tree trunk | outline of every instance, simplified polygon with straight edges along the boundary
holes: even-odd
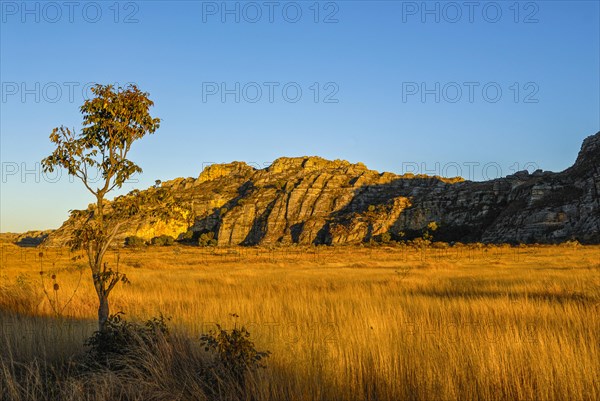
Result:
[[[95,259],[96,274],[98,274],[102,271],[103,259],[103,255],[101,252],[103,245],[104,230],[103,223],[103,194],[97,194],[97,209],[95,217],[99,231],[97,232],[98,238],[96,238],[96,252]],[[99,300],[98,317],[99,331],[103,331],[109,315],[109,310],[108,295],[104,290],[104,284],[99,277],[95,277],[94,282]]]
[[[105,227],[102,227],[103,223],[103,194],[98,194],[97,197],[97,213],[95,217],[96,220],[98,224],[98,227],[103,229]]]
[[[102,294],[98,294],[99,300],[98,317],[99,327],[99,331],[103,331],[109,315],[109,303],[108,298],[107,296]]]

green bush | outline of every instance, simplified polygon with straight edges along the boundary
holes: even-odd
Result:
[[[190,229],[189,229],[184,233],[180,234],[179,238],[178,238],[180,241],[189,242],[193,240],[194,236],[194,231]]]
[[[391,240],[391,233],[387,232],[381,234],[381,242],[385,244],[389,243]]]
[[[439,225],[434,221],[432,221],[424,228],[422,238],[427,241],[433,241],[433,236],[432,232],[436,231],[439,227]]]
[[[147,321],[142,325],[127,321],[122,318],[123,312],[119,312],[110,316],[106,322],[103,330],[94,332],[91,337],[85,341],[85,346],[89,347],[86,354],[87,366],[91,368],[100,367],[106,367],[115,370],[126,368],[128,366],[121,366],[125,356],[135,356],[136,351],[143,347],[146,348],[154,346],[160,338],[166,339],[169,335],[169,330],[166,323],[166,319],[162,316]]]
[[[151,243],[152,245],[159,246],[169,246],[173,245],[175,241],[173,237],[166,235],[162,235],[152,238]]]
[[[136,236],[129,236],[125,238],[125,246],[130,247],[140,247],[145,246],[146,243],[145,243],[144,239],[141,238]]]
[[[205,233],[201,234],[198,240],[198,245],[202,247],[212,246],[216,246],[217,245],[217,241],[214,237],[214,232],[207,232],[209,233]]]
[[[579,241],[575,239],[570,239],[572,240],[568,240],[562,243],[561,245],[565,247],[577,248],[581,246],[581,245]]]
[[[271,354],[267,351],[257,351],[254,342],[250,340],[250,334],[245,327],[237,328],[236,326],[232,331],[227,331],[217,324],[217,329],[201,336],[200,341],[206,352],[210,352],[214,358],[212,367],[219,377],[228,378],[232,379],[239,385],[244,387],[246,374],[256,369],[265,367],[262,360]]]
[[[441,241],[439,242],[433,242],[431,245],[432,248],[437,249],[448,249],[450,245],[446,242],[441,242]]]
[[[427,239],[420,238],[416,238],[411,241],[410,242],[410,246],[416,249],[422,249],[427,248],[431,245],[431,241]]]

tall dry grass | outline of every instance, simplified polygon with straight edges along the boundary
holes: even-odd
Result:
[[[108,260],[127,274],[133,284],[119,287],[112,293],[112,312],[124,310],[129,318],[144,320],[161,313],[172,317],[172,324],[181,337],[179,348],[167,350],[174,355],[192,355],[199,335],[220,323],[227,328],[244,324],[252,334],[258,349],[270,349],[269,367],[251,380],[248,392],[224,391],[219,397],[277,400],[600,400],[600,246],[465,247],[445,249],[373,248],[358,247],[259,249],[252,248],[208,249],[178,246],[119,251]],[[18,248],[6,245],[2,249],[0,275],[0,302],[2,334],[0,394],[6,394],[13,385],[35,386],[46,371],[44,363],[67,369],[70,359],[82,350],[82,341],[96,329],[96,298],[82,260],[72,261],[67,250],[47,250]],[[176,370],[161,365],[161,358],[147,359],[160,375],[135,383],[108,373],[91,378],[70,378],[60,390],[78,399],[151,399],[184,399],[208,397],[199,389],[183,394],[174,390],[195,383],[193,367],[202,362],[197,357]],[[56,293],[50,289],[53,273],[60,288]],[[78,285],[81,267],[84,279]],[[43,294],[42,277],[48,294]],[[45,399],[36,395],[28,399]]]

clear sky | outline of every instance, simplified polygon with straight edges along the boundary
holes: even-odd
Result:
[[[261,168],[278,157],[312,155],[364,163],[371,169],[401,173],[410,171],[463,177],[478,180],[508,175],[520,169],[561,171],[573,163],[583,139],[600,129],[599,1],[476,2],[411,2],[393,1],[281,2],[123,1],[25,2],[1,1],[0,41],[1,121],[1,232],[56,228],[67,218],[69,209],[84,208],[93,199],[80,183],[70,181],[66,174],[46,176],[39,171],[39,161],[53,150],[48,138],[53,126],[81,127],[80,107],[91,83],[135,83],[156,101],[152,113],[163,120],[158,132],[137,142],[131,156],[145,171],[119,193],[181,176],[198,176],[204,165],[214,162],[244,161]]]

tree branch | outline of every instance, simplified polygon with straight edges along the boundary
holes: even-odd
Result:
[[[104,255],[118,231],[122,223],[118,222],[115,226],[112,232],[106,240],[99,253],[100,255]]]

